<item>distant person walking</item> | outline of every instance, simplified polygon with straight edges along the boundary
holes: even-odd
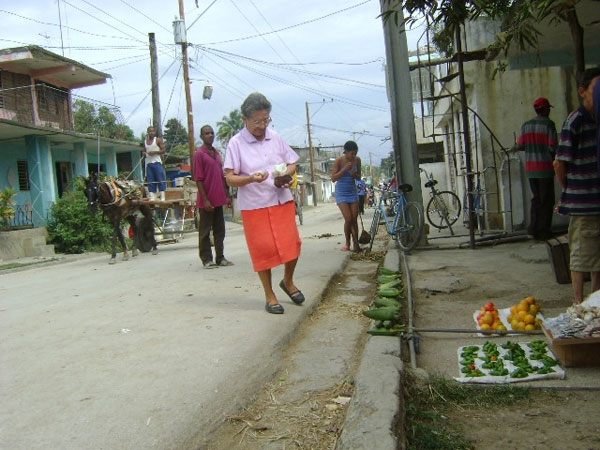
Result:
[[[272,288],[272,268],[284,263],[284,275],[279,286],[295,304],[303,304],[305,297],[292,280],[301,249],[301,242],[295,218],[295,205],[289,188],[296,170],[296,161],[300,158],[277,132],[267,127],[271,121],[271,104],[263,94],[253,93],[246,98],[241,106],[242,120],[246,126],[229,141],[224,165],[226,179],[229,186],[238,187],[238,206],[241,211],[246,239],[254,269],[258,275],[264,290],[266,300],[265,309],[270,314],[283,314],[284,310]],[[273,171],[282,169],[276,177]]]
[[[597,150],[598,126],[594,118],[594,107],[593,94],[595,86],[600,83],[600,68],[586,70],[578,82],[578,93],[582,100],[582,105],[568,116],[563,125],[554,166],[562,191],[558,212],[570,216],[568,234],[570,253],[570,268],[575,304],[581,303],[583,299],[584,273],[591,273],[591,293],[600,290],[600,174],[598,170]]]
[[[156,129],[151,126],[147,128],[147,135],[144,142],[145,148],[143,155],[145,159],[146,178],[147,180],[150,200],[156,200],[165,201],[166,181],[166,177],[162,163],[161,156],[166,153],[164,143],[162,138],[156,136]],[[156,196],[158,192],[159,197]]]
[[[231,207],[231,200],[223,173],[223,164],[220,154],[213,145],[215,134],[213,128],[207,124],[201,128],[200,135],[203,145],[197,149],[194,155],[194,163],[193,167],[194,177],[198,189],[197,196],[197,206],[199,213],[198,235],[199,239],[199,255],[205,269],[210,269],[221,266],[229,266],[234,265],[224,257],[225,224],[223,206]],[[215,252],[215,260],[213,261],[210,239],[212,229]]]
[[[549,117],[552,106],[546,98],[537,98],[532,105],[536,113],[536,117],[525,122],[522,126],[520,135],[517,143],[516,150],[525,152],[526,163],[525,168],[532,195],[530,210],[530,223],[528,227],[528,234],[532,236],[537,240],[546,240],[552,237],[551,227],[555,200],[554,191],[554,174],[553,162],[558,141],[555,123]]]
[[[340,250],[347,251],[350,249],[352,238],[353,250],[357,252],[361,251],[358,240],[358,225],[357,220],[359,213],[358,195],[355,181],[361,179],[361,159],[357,156],[358,146],[354,141],[347,141],[344,145],[343,155],[336,159],[333,166],[331,180],[336,183],[335,190],[335,194],[336,202],[344,218],[344,224],[345,246]]]
[[[366,191],[366,183],[365,178],[361,178],[363,179],[356,180],[356,185],[358,197],[359,212],[361,215],[364,214],[364,210]]]

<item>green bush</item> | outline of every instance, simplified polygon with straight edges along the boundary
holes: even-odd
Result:
[[[51,209],[51,216],[47,227],[51,241],[59,252],[66,253],[82,253],[88,251],[109,251],[111,243],[112,227],[103,217],[102,211],[93,215],[89,210],[84,192],[80,189],[67,193],[54,204]]]

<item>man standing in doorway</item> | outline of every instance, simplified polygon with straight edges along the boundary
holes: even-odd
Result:
[[[161,155],[166,154],[164,142],[162,138],[156,136],[156,132],[154,127],[151,126],[147,128],[147,135],[144,142],[145,148],[143,155],[145,159],[146,177],[148,185],[149,195],[149,200],[156,200],[165,201],[166,179],[164,169],[162,164]]]
[[[546,240],[552,237],[551,228],[555,197],[554,192],[554,173],[553,162],[557,144],[557,134],[555,123],[549,119],[551,104],[546,98],[539,98],[532,103],[537,117],[525,122],[522,126],[516,149],[520,151],[525,151],[526,162],[525,169],[532,194],[528,234],[532,236],[537,240]]]
[[[197,205],[199,213],[199,255],[205,269],[209,269],[221,266],[229,266],[234,265],[224,257],[225,222],[224,218],[223,205],[231,206],[231,201],[225,181],[221,156],[213,145],[215,134],[211,126],[205,124],[200,131],[200,136],[203,144],[194,154],[193,174],[198,188],[197,199]],[[215,260],[213,261],[210,239],[210,231],[212,230],[215,250]]]
[[[554,166],[557,177],[562,189],[558,213],[570,215],[568,234],[570,254],[570,268],[575,304],[581,303],[583,299],[584,273],[591,273],[591,293],[600,290],[600,174],[598,170],[596,153],[598,118],[594,118],[593,93],[595,85],[600,82],[600,68],[586,69],[578,83],[578,93],[582,100],[582,105],[568,116],[563,125]]]

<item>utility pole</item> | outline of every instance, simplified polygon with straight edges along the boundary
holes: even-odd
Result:
[[[193,119],[193,114],[191,96],[188,63],[187,45],[188,45],[186,36],[181,36],[181,43],[183,72],[184,78],[184,83],[186,98],[188,133],[189,147],[190,167],[190,171],[193,171],[193,160],[195,149],[195,137]],[[180,19],[183,25],[181,30],[185,30],[185,21],[183,0],[178,0]]]
[[[311,179],[311,183],[313,194],[313,206],[317,206],[317,196],[315,180],[314,173],[314,151],[312,143],[310,124],[310,117],[309,106],[308,102],[305,102],[306,106],[307,125],[308,137],[309,149],[310,165]]]
[[[158,74],[157,51],[155,37],[155,33],[148,33],[149,39],[149,44],[151,63],[151,82],[153,117],[153,127],[155,128],[157,136],[162,136],[162,129],[161,116],[159,90]]]

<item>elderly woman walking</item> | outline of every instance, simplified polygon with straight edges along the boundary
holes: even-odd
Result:
[[[246,126],[229,141],[224,166],[226,180],[229,186],[238,188],[238,206],[241,211],[246,239],[253,266],[258,275],[264,290],[266,300],[265,311],[274,314],[284,314],[284,308],[280,305],[272,288],[272,268],[284,263],[284,276],[279,285],[295,304],[301,304],[306,299],[294,283],[293,277],[301,248],[301,243],[295,219],[295,207],[289,186],[296,169],[297,155],[278,133],[268,127],[270,121],[271,103],[261,93],[252,93],[246,98],[241,107],[242,119]]]

